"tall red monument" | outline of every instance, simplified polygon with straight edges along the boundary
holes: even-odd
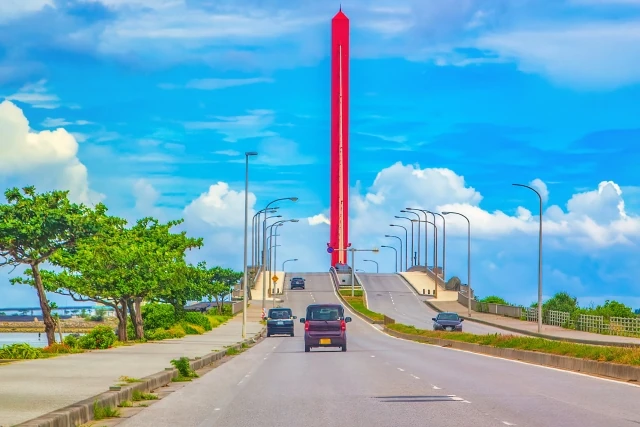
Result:
[[[338,263],[347,264],[347,252],[343,250],[348,247],[348,223],[349,181],[348,177],[349,165],[349,146],[348,142],[349,106],[349,20],[341,9],[332,20],[331,61],[331,186],[330,219],[330,239],[329,246],[333,248],[331,264],[333,267]]]

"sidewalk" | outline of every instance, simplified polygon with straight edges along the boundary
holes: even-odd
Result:
[[[605,335],[562,328],[563,327],[548,325],[542,325],[542,332],[539,336],[547,338],[562,339],[590,344],[609,345],[618,345],[625,344],[640,345],[640,338],[628,337],[612,335]],[[469,320],[474,320],[483,323],[528,335],[538,336],[537,327],[537,322],[524,321],[514,318],[501,316],[493,314],[472,311],[472,316]],[[441,311],[457,312],[461,317],[468,318],[468,309],[464,306],[456,301],[439,301],[431,300],[428,304]]]
[[[191,358],[204,355],[241,341],[242,317],[241,312],[226,323],[202,335],[189,335],[184,338],[115,348],[53,358],[22,361],[0,365],[0,427],[8,427],[37,417],[107,391],[109,387],[116,384],[121,376],[140,378],[160,372],[167,368],[171,367],[170,360],[185,356]],[[260,322],[261,306],[260,301],[253,301],[247,312],[247,339],[261,332],[263,326]]]

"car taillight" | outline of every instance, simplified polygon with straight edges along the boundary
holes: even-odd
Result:
[[[342,331],[346,331],[346,324],[345,320],[341,320],[341,329]]]
[[[309,325],[310,325],[309,321],[305,321],[305,331],[309,331]]]

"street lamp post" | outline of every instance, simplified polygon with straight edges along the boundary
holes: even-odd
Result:
[[[411,224],[411,253],[412,267],[414,264],[414,232],[413,221],[412,219],[407,217],[395,216],[395,218],[400,219],[404,219],[408,220]],[[406,269],[408,269],[408,265],[406,265]],[[407,255],[406,253],[405,256]]]
[[[435,246],[434,255],[434,262],[436,267],[434,267],[435,278],[434,281],[435,286],[434,291],[434,297],[437,298],[438,290],[438,279],[439,277],[436,270],[435,269],[437,266],[438,261],[437,240],[438,236],[437,229],[435,222],[428,221],[424,221],[425,223],[425,229],[428,223],[429,224],[433,226],[435,231],[435,236],[434,241],[435,243],[434,248]]]
[[[296,259],[291,259],[285,260],[282,264],[282,270],[284,273],[285,269],[285,264],[288,262],[293,262],[298,261],[297,257]]]
[[[419,211],[423,213],[424,217],[425,227],[424,234],[425,238],[424,245],[425,270],[428,270],[428,231],[426,221],[428,221],[428,215],[427,217],[428,212],[427,210],[416,208],[406,208],[406,210],[411,211]]]
[[[382,245],[381,248],[386,248],[393,249],[395,254],[395,271],[397,274],[398,270],[398,252],[396,248],[392,246],[384,245]]]
[[[471,282],[471,237],[470,220],[464,215],[460,213],[456,212],[442,212],[443,215],[447,215],[452,214],[458,215],[466,219],[468,226],[468,277],[467,281],[468,289],[468,316],[471,317],[471,297],[472,293]]]
[[[404,229],[405,233],[405,271],[408,270],[408,231],[406,227],[400,225],[394,224],[390,224],[390,226],[395,227],[399,227]],[[402,260],[402,256],[401,254],[401,258]]]
[[[281,220],[276,222],[270,226],[269,225],[270,231],[270,239],[274,237],[273,232],[274,228],[276,228],[282,225],[287,222],[298,222],[298,219],[290,219],[288,220]],[[269,289],[271,289],[271,267],[272,263],[271,252],[271,248],[278,245],[273,246],[269,245],[268,247],[269,253]],[[263,273],[263,305],[265,304],[264,302],[266,299],[266,278]],[[275,270],[276,265],[274,261],[273,266]],[[275,296],[273,302],[275,307]],[[272,296],[273,298],[273,292],[271,292]]]
[[[260,226],[261,214],[264,213],[265,215],[269,213],[276,213],[279,208],[275,207],[268,210],[263,209],[257,212],[253,217],[254,228],[252,245],[253,249],[252,260],[252,265],[253,265],[260,260]]]
[[[262,265],[265,266],[266,262],[266,217],[263,223],[263,246],[262,261]],[[264,312],[265,307],[266,297],[266,278],[263,266],[263,291],[262,308]],[[265,208],[265,210],[268,210],[271,204],[275,203],[282,200],[289,200],[295,202],[299,199],[296,197],[290,197],[286,198],[282,198],[276,199],[270,202]]]
[[[542,197],[538,191],[532,187],[527,185],[519,184],[513,184],[511,185],[526,188],[536,193],[539,199],[539,232],[538,277],[538,312],[537,316],[538,324],[538,333],[542,333],[542,301],[543,295],[542,272],[542,238],[543,234],[542,230],[543,222],[543,204]]]
[[[244,266],[243,275],[243,313],[242,334],[243,340],[246,336],[247,310],[248,290],[248,275],[247,260],[248,238],[248,223],[249,209],[248,202],[249,180],[249,156],[257,156],[258,152],[245,152],[245,179],[244,222],[244,243],[243,268]]]
[[[368,262],[372,262],[376,264],[376,273],[379,273],[379,265],[377,261],[373,260],[366,259],[362,261]]]
[[[376,248],[372,249],[363,249],[349,248],[345,250],[352,252],[351,253],[351,263],[352,261],[351,270],[351,281],[352,295],[350,296],[354,297],[355,295],[355,252],[359,251],[364,252],[372,252],[376,253],[380,250]]]
[[[404,210],[402,210],[399,212],[413,214],[417,216],[418,221],[417,246],[417,259],[415,265],[419,265],[420,263],[421,245],[420,240],[420,216],[419,214],[408,209]],[[426,223],[425,225],[425,234],[426,232]],[[412,252],[412,256],[413,258],[413,254]]]
[[[402,241],[401,237],[397,236],[389,235],[385,235],[385,237],[395,238],[399,240],[400,242],[399,246],[400,250],[400,255],[399,259],[400,271],[402,271],[402,258],[403,260],[402,251]],[[399,226],[400,227],[404,228],[405,227]],[[406,248],[406,244],[405,242],[405,246]],[[405,264],[406,266],[406,262],[405,260]],[[406,233],[406,228],[405,231]]]
[[[443,248],[442,254],[443,270],[442,268],[443,274],[443,281],[446,281],[446,222],[445,217],[441,214],[436,212],[426,211],[431,214],[434,215],[434,223],[435,221],[435,215],[437,215],[442,219],[443,223],[442,233],[443,237],[443,244],[442,242]],[[435,267],[438,268],[437,264]]]

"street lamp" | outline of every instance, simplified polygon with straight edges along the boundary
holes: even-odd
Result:
[[[425,229],[427,226],[427,224],[431,224],[434,228],[434,272],[435,276],[434,280],[435,286],[434,293],[434,297],[437,298],[438,290],[438,281],[439,277],[436,269],[438,262],[437,240],[438,236],[436,223],[426,220],[425,223]],[[428,272],[428,267],[427,270]]]
[[[532,187],[527,185],[519,184],[513,184],[511,185],[526,188],[536,193],[539,199],[539,248],[538,271],[538,316],[537,314],[538,322],[538,333],[542,333],[542,303],[543,294],[542,275],[542,235],[543,213],[543,204],[542,197],[538,191]]]
[[[285,260],[282,264],[282,270],[284,273],[285,269],[285,264],[288,262],[293,262],[298,261],[297,257],[296,259],[291,259]]]
[[[262,255],[263,275],[263,293],[262,308],[264,312],[265,307],[266,295],[266,278],[264,272],[264,267],[266,263],[266,255],[265,251],[266,247],[266,217],[263,223],[263,251]],[[299,199],[296,197],[288,197],[286,198],[282,198],[276,199],[268,203],[264,210],[268,210],[271,205],[279,201],[285,200],[289,200],[295,202]]]
[[[442,255],[443,269],[443,280],[446,281],[446,222],[445,217],[441,214],[436,212],[426,211],[434,216],[434,223],[435,221],[435,215],[437,215],[442,219],[443,223],[442,233],[443,237],[443,250]],[[436,269],[439,266],[435,265]],[[437,241],[436,244],[437,246]]]
[[[259,261],[260,255],[259,256],[260,246],[260,219],[262,213],[268,214],[269,213],[276,213],[279,208],[275,207],[268,210],[264,209],[260,210],[253,216],[252,225],[252,237],[253,235],[252,244],[252,265]]]
[[[399,263],[401,272],[402,270],[402,239],[398,236],[389,235],[385,235],[385,237],[394,238],[398,239],[400,242],[399,246],[400,250],[400,255],[399,259],[400,261]],[[405,227],[399,226],[400,227],[404,228]],[[406,262],[405,260],[405,264],[406,266]],[[406,228],[405,231],[406,233]],[[406,248],[406,243],[405,246]]]
[[[418,227],[417,240],[418,241],[417,248],[417,262],[414,264],[419,266],[420,262],[420,252],[421,247],[420,238],[420,216],[418,213],[410,211],[411,210],[405,209],[407,210],[402,210],[399,212],[413,214],[417,216],[418,223]],[[425,235],[426,233],[426,223],[425,225]],[[413,258],[413,254],[412,252],[412,256]]]
[[[405,271],[408,270],[408,231],[406,227],[400,225],[394,224],[390,224],[390,226],[403,228],[405,232]],[[402,259],[402,254],[401,257]]]
[[[414,232],[413,221],[411,218],[399,216],[395,216],[395,218],[400,219],[405,219],[410,221],[411,225],[411,253],[412,267],[414,264],[413,258],[414,256]],[[406,267],[408,270],[408,265]],[[405,256],[407,255],[406,253]]]
[[[287,220],[281,220],[276,222],[269,226],[271,228],[270,233],[271,236],[273,236],[273,227],[276,226],[276,227],[284,223],[289,222],[298,222],[298,220],[296,219],[291,219]],[[267,285],[266,280],[266,276],[263,270],[263,304],[262,302],[263,307],[262,308],[264,309],[266,302],[265,304],[267,294],[266,293],[266,287]],[[269,246],[269,255],[271,258],[271,249]],[[269,262],[269,270],[271,267],[271,259]],[[274,300],[274,305],[275,303],[275,298]],[[271,281],[271,278],[268,279]],[[266,230],[265,228],[265,232],[266,234]]]
[[[379,265],[377,261],[373,260],[366,259],[362,261],[368,262],[372,262],[376,264],[376,273],[379,273]]]
[[[471,293],[472,295],[471,283],[471,237],[470,220],[464,215],[460,213],[456,212],[442,212],[443,215],[449,215],[451,214],[458,215],[466,219],[468,226],[468,276],[467,280],[468,290],[468,316],[471,317]]]
[[[425,271],[429,270],[428,269],[428,231],[426,223],[425,224],[425,229],[424,233],[425,239],[424,245],[425,261]],[[428,221],[427,210],[416,208],[406,208],[407,211],[419,211],[423,213],[425,218],[424,221]]]
[[[358,249],[351,247],[345,250],[352,252],[351,253],[352,260],[351,271],[351,282],[352,292],[351,296],[354,297],[355,295],[355,252],[359,251],[364,252],[371,252],[378,253],[379,249],[378,248],[370,249]]]
[[[246,338],[247,309],[248,289],[248,277],[247,260],[248,238],[248,215],[249,209],[248,202],[249,180],[249,157],[253,156],[257,156],[258,152],[245,152],[245,177],[244,224],[244,230],[243,269],[243,312],[242,335],[243,339]]]
[[[382,245],[381,248],[388,248],[394,250],[395,254],[395,271],[397,274],[398,270],[398,252],[396,248],[392,246],[384,245]]]

